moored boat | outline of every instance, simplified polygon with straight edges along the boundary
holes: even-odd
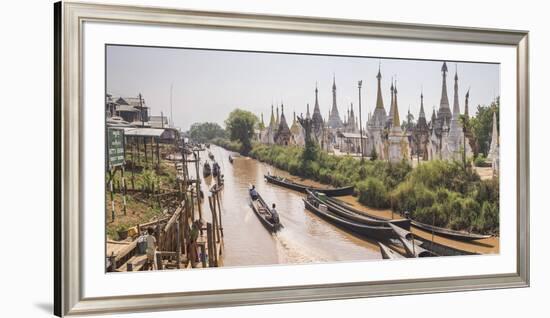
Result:
[[[452,230],[450,229],[434,226],[416,221],[410,220],[412,225],[427,232],[432,233],[449,238],[462,241],[469,241],[490,238],[492,235],[483,235],[469,232]]]
[[[350,186],[338,188],[320,188],[312,187],[297,183],[287,179],[271,175],[269,174],[264,176],[268,182],[288,188],[302,193],[306,193],[306,189],[309,189],[326,194],[328,196],[341,196],[352,195],[354,190],[354,186]]]
[[[336,204],[331,200],[325,196],[319,195],[314,191],[306,190],[307,194],[312,196],[313,199],[317,200],[321,203],[326,205],[330,212],[331,212],[345,218],[361,223],[374,226],[386,226],[389,224],[393,224],[397,226],[406,230],[410,229],[410,219],[383,219],[362,213],[357,210],[348,209],[346,206]]]
[[[211,168],[210,164],[206,161],[203,166],[203,177],[205,177],[205,178],[211,175]]]
[[[250,204],[254,212],[259,219],[263,226],[268,230],[272,232],[275,232],[281,229],[282,225],[277,217],[273,219],[273,214],[267,203],[263,199],[260,194],[256,192],[256,196],[257,197],[253,198],[251,193],[249,190],[249,195],[251,200]]]
[[[386,245],[380,242],[378,242],[378,243],[383,260],[384,259],[401,259],[405,258],[400,254],[396,252],[390,248]]]
[[[396,236],[392,228],[388,226],[373,226],[364,224],[341,217],[329,211],[326,205],[320,204],[319,202],[309,197],[303,200],[306,208],[307,209],[316,214],[327,221],[343,229],[368,238],[383,240],[388,240],[396,237]]]

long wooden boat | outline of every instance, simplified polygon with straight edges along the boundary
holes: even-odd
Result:
[[[272,232],[276,232],[282,228],[282,223],[281,225],[280,220],[275,224],[271,218],[272,214],[271,210],[266,202],[262,198],[259,193],[256,199],[252,198],[249,190],[249,195],[251,200],[250,204],[254,212],[261,222],[264,227],[268,230]]]
[[[329,211],[328,208],[323,209],[321,204],[319,204],[315,201],[311,202],[307,199],[303,199],[306,208],[310,211],[316,214],[327,221],[343,229],[365,237],[381,240],[388,240],[396,237],[394,231],[388,226],[372,226],[356,222],[339,216]]]
[[[479,255],[479,253],[471,252],[455,248],[435,242],[428,240],[424,239],[421,237],[415,237],[415,241],[417,245],[425,249],[438,256],[449,256],[472,255]]]
[[[363,214],[355,211],[349,210],[344,207],[335,204],[330,200],[328,200],[325,196],[324,200],[319,196],[317,192],[307,189],[306,193],[313,198],[312,199],[317,201],[322,204],[326,205],[329,211],[341,217],[349,219],[356,222],[363,223],[367,225],[378,226],[386,226],[389,224],[393,224],[405,230],[410,230],[410,220],[408,219],[385,220],[378,218],[374,218],[368,215]]]
[[[419,246],[415,243],[414,236],[411,232],[403,229],[395,225],[390,223],[389,226],[393,229],[395,234],[397,235],[398,239],[402,244],[405,250],[408,257],[426,257],[437,256],[436,254]]]
[[[391,249],[386,245],[380,242],[378,242],[378,243],[383,260],[384,259],[401,259],[405,258],[400,254]]]
[[[264,176],[268,182],[288,188],[302,193],[306,193],[306,189],[309,189],[326,194],[328,196],[341,196],[352,195],[354,190],[354,186],[350,186],[338,188],[330,189],[332,188],[320,188],[312,187],[297,183],[287,179],[271,175],[269,174]]]
[[[406,218],[397,219],[393,219],[385,218],[370,214],[366,212],[361,211],[342,201],[332,198],[327,198],[326,202],[325,204],[336,211],[336,210],[345,211],[345,213],[355,215],[356,217],[361,218],[368,220],[373,224],[380,223],[390,223],[395,225],[408,231],[411,225],[411,220]]]
[[[437,234],[437,235],[446,237],[457,240],[464,241],[469,241],[490,238],[492,235],[484,235],[468,232],[462,231],[458,231],[444,228],[430,225],[416,221],[412,220],[411,223],[414,226],[427,232]]]
[[[211,175],[211,168],[209,163],[207,162],[205,162],[203,166],[203,177],[205,177],[205,178]]]

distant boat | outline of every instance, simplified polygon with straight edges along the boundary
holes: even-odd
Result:
[[[205,178],[211,175],[211,173],[212,173],[210,164],[206,161],[203,166],[203,177]]]
[[[272,212],[268,205],[258,193],[256,199],[253,198],[249,190],[249,195],[251,200],[250,204],[254,212],[261,222],[264,227],[268,230],[272,232],[276,232],[282,228],[282,223],[281,225],[280,220],[274,221],[272,217]]]
[[[275,176],[269,174],[264,176],[267,181],[305,194],[307,189],[310,189],[314,191],[323,193],[329,196],[341,196],[352,195],[354,190],[354,186],[350,186],[338,188],[320,188],[312,187],[297,183],[287,179],[281,177]]]
[[[218,163],[216,162],[215,161],[212,165],[212,173],[213,177],[217,177],[221,172],[220,171],[220,167]]]

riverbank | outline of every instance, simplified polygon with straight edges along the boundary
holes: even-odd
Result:
[[[412,218],[420,222],[456,230],[495,235],[499,234],[499,189],[498,178],[481,178],[477,171],[458,162],[436,160],[423,162],[414,168],[406,162],[394,163],[378,160],[362,162],[350,156],[334,156],[317,149],[316,160],[303,163],[303,151],[302,147],[270,145],[255,143],[248,156],[272,165],[297,177],[308,179],[336,187],[354,185],[359,202],[370,208],[385,209],[391,208],[397,213],[410,212]],[[238,143],[221,140],[215,140],[221,147],[228,146],[231,151],[239,151]]]
[[[499,247],[500,239],[497,235],[486,239],[468,242],[459,241],[436,235],[434,235],[433,238],[434,242],[439,243],[443,245],[473,253],[488,254],[498,254],[500,249]],[[367,214],[389,219],[398,219],[403,217],[398,213],[394,212],[390,209],[377,209],[366,206],[359,202],[357,197],[353,196],[345,196],[337,198],[351,205],[357,209]],[[329,186],[317,181],[302,177],[292,175],[288,172],[279,169],[263,163],[266,169],[272,173],[302,184],[310,186],[323,188]],[[432,233],[430,233],[412,226],[410,231],[417,236],[429,241],[432,241]],[[375,241],[370,242],[371,247],[377,247]],[[252,161],[257,159],[248,159]]]

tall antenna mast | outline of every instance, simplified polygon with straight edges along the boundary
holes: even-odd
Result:
[[[173,102],[173,83],[171,83],[170,90],[170,126],[173,127],[174,127],[173,120],[173,110],[172,106]]]

